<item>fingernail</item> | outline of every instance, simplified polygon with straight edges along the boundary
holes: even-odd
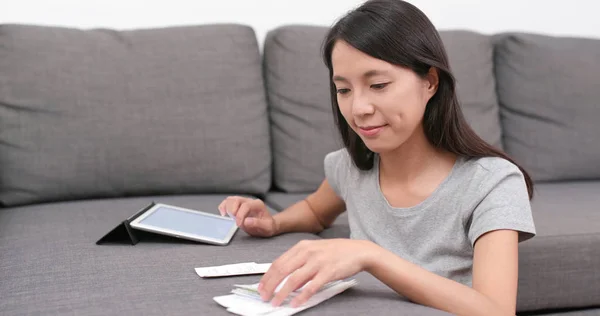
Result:
[[[257,287],[258,291],[261,291],[263,287],[263,283],[259,283],[258,288]]]
[[[246,220],[248,225],[253,225],[254,223],[254,219],[252,218],[247,218],[247,220]]]

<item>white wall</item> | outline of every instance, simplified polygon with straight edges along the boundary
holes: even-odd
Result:
[[[362,0],[163,0],[0,0],[0,23],[26,23],[81,27],[81,28],[106,27],[121,29],[162,26],[231,22],[249,24],[255,29],[258,39],[262,42],[267,31],[279,25],[294,23],[321,25],[330,25],[342,14],[363,2]],[[600,38],[600,3],[595,0],[572,0],[568,1],[548,0],[411,0],[411,2],[425,12],[439,29],[451,29],[460,28],[489,33],[511,30],[527,31],[555,35],[567,35]]]

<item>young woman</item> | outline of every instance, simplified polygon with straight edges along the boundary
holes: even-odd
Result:
[[[536,235],[529,202],[534,186],[527,173],[502,152],[485,143],[466,123],[457,100],[454,80],[442,42],[435,28],[425,15],[411,4],[397,0],[371,0],[349,13],[331,28],[324,43],[323,55],[330,74],[331,96],[334,114],[345,148],[328,154],[324,160],[326,178],[316,191],[303,200],[272,217],[261,200],[229,197],[218,206],[221,213],[235,216],[238,226],[252,236],[268,237],[289,232],[319,232],[330,226],[339,214],[347,210],[351,235],[349,239],[331,239],[301,242],[276,259],[260,281],[260,294],[277,306],[293,291],[310,282],[291,305],[296,306],[305,302],[325,283],[349,277],[365,270],[400,294],[415,302],[460,315],[515,315],[518,269],[518,243]],[[273,295],[275,287],[288,275],[288,280],[277,295]]]

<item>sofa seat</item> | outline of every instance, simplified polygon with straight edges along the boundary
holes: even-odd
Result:
[[[145,238],[136,245],[95,245],[96,241],[121,221],[153,201],[217,213],[216,207],[226,197],[222,195],[190,195],[109,199],[41,204],[19,207],[0,209],[0,315],[62,314],[85,315],[185,315],[189,314],[210,315],[231,315],[211,299],[215,296],[228,294],[233,284],[259,282],[260,276],[245,276],[210,279],[199,278],[194,271],[195,267],[242,262],[271,262],[302,239],[321,239],[314,234],[302,233],[287,234],[270,239],[252,238],[240,230],[228,246],[215,246],[168,238]],[[398,311],[412,315],[446,315],[446,313],[408,302],[369,275],[361,272],[357,277],[360,285],[302,314],[309,315],[363,315],[374,312],[383,315]]]
[[[520,263],[518,303],[518,311],[530,311],[569,307],[574,308],[594,306],[600,306],[600,242],[600,182],[570,182],[566,183],[540,183],[536,185],[535,197],[532,201],[532,209],[538,235],[520,245]],[[266,202],[278,210],[282,210],[299,200],[305,198],[308,194],[289,194],[273,191],[266,196]],[[348,216],[344,213],[337,218],[332,227],[319,234],[324,238],[349,237]]]
[[[600,315],[600,308],[585,308],[583,309],[562,310],[558,311],[543,311],[531,313],[521,313],[518,315],[527,316],[596,316]]]
[[[520,249],[520,269],[519,310],[527,310],[575,307],[600,306],[600,181],[583,182],[541,183],[536,185],[534,198],[532,202],[532,209],[537,231],[537,237],[523,243]]]

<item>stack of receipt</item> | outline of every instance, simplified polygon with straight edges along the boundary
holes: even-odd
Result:
[[[226,308],[231,313],[243,316],[284,316],[293,315],[299,312],[314,306],[336,295],[357,284],[357,280],[352,279],[348,280],[342,280],[330,282],[325,285],[306,302],[298,307],[294,308],[289,305],[292,299],[299,294],[306,285],[310,284],[310,281],[303,287],[291,293],[285,301],[280,306],[276,307],[272,306],[270,302],[262,300],[258,291],[258,283],[246,285],[234,285],[234,288],[229,295],[219,296],[213,298],[217,303]],[[275,290],[276,294],[287,281],[286,277]]]

